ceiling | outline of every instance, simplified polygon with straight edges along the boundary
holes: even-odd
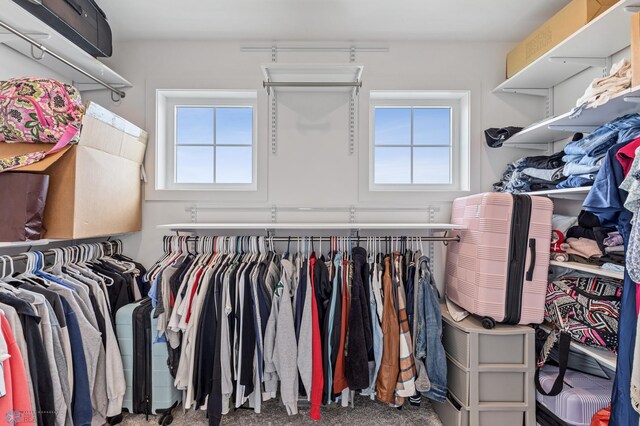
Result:
[[[190,40],[313,41],[379,41],[412,40],[519,41],[566,4],[569,0],[332,0],[140,0],[129,1],[97,0],[109,19],[116,40]]]

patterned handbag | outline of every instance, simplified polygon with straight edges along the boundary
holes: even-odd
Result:
[[[620,300],[622,293],[622,286],[620,281],[612,278],[602,277],[563,277],[548,284],[545,306],[545,319],[553,324],[559,331],[568,333],[572,339],[588,346],[608,349],[616,352],[618,345],[617,337],[618,331]]]
[[[81,101],[80,94],[73,86],[50,79],[28,78],[0,81],[0,142],[44,143],[55,144],[50,150],[24,154],[0,159],[0,172],[6,171],[37,162],[49,155],[59,151],[70,143],[77,142],[82,119],[85,112],[85,108]]]
[[[555,328],[548,335],[544,344],[540,345],[535,375],[535,383],[537,391],[543,395],[556,396],[562,391],[564,376],[568,367],[570,345],[572,340],[589,346],[607,349],[616,352],[618,347],[618,337],[619,311],[622,292],[622,282],[613,278],[601,277],[563,277],[548,284],[545,305],[545,320],[553,324]],[[559,357],[559,373],[552,387],[548,392],[543,389],[539,379],[540,370],[547,360],[551,350],[557,342]]]

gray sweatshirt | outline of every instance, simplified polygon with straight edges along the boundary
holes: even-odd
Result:
[[[293,265],[290,261],[286,259],[282,261],[282,275],[279,285],[283,287],[275,292],[280,300],[279,308],[277,312],[275,343],[275,348],[273,356],[273,361],[276,370],[281,382],[281,399],[286,408],[289,415],[294,415],[298,413],[297,400],[298,392],[297,355],[297,351],[292,350],[292,345],[296,344],[293,311],[291,301],[292,294],[291,284],[293,272]]]
[[[300,282],[299,285],[306,285],[306,295],[304,303],[298,343],[297,360],[297,364],[302,382],[309,400],[311,395],[312,375],[312,314],[311,310],[312,294],[312,289],[310,279],[310,274],[306,270],[306,282]],[[308,267],[308,263],[302,263]]]

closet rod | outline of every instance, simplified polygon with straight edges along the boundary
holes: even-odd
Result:
[[[27,254],[21,253],[21,254],[6,256],[0,256],[1,261],[3,257],[6,258],[11,258],[14,262],[21,261],[25,261],[28,259]],[[98,244],[104,244],[108,250],[115,250],[118,244],[117,241],[107,241]],[[52,256],[56,253],[52,250],[48,250],[44,251],[37,251],[41,253],[45,256]],[[77,245],[67,246],[68,247],[77,247]],[[59,248],[65,248],[64,246]],[[112,252],[108,254],[113,254]],[[96,243],[91,243],[94,244]]]
[[[407,242],[415,241],[432,242],[460,242],[460,236],[423,236],[421,237],[407,237]],[[261,237],[273,242],[285,242],[297,240],[299,238],[314,239],[312,240],[318,242],[323,241],[330,242],[332,238],[336,238],[337,237],[312,237],[308,236],[302,237],[285,237],[281,236],[277,237],[273,237],[261,236]],[[337,238],[343,238],[348,239],[353,242],[366,242],[368,238],[374,238],[383,241],[386,239],[392,238],[400,240],[403,237],[385,237],[369,236],[371,237],[361,236],[352,237],[344,236],[338,236]],[[186,241],[198,241],[198,236],[188,236]],[[240,239],[243,236],[239,236]]]
[[[50,50],[45,46],[11,26],[0,20],[0,26],[4,28],[42,51],[43,55],[48,54],[63,63],[101,85],[115,94],[122,98],[126,97],[126,93],[105,82],[99,78],[94,76],[56,53]]]

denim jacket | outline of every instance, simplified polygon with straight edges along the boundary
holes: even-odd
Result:
[[[415,353],[418,360],[423,360],[427,370],[427,374],[431,384],[430,390],[422,393],[426,397],[441,402],[445,400],[447,393],[447,370],[446,357],[442,341],[442,322],[440,307],[434,279],[429,267],[429,258],[421,255],[419,262],[420,277],[418,283],[418,327]]]

